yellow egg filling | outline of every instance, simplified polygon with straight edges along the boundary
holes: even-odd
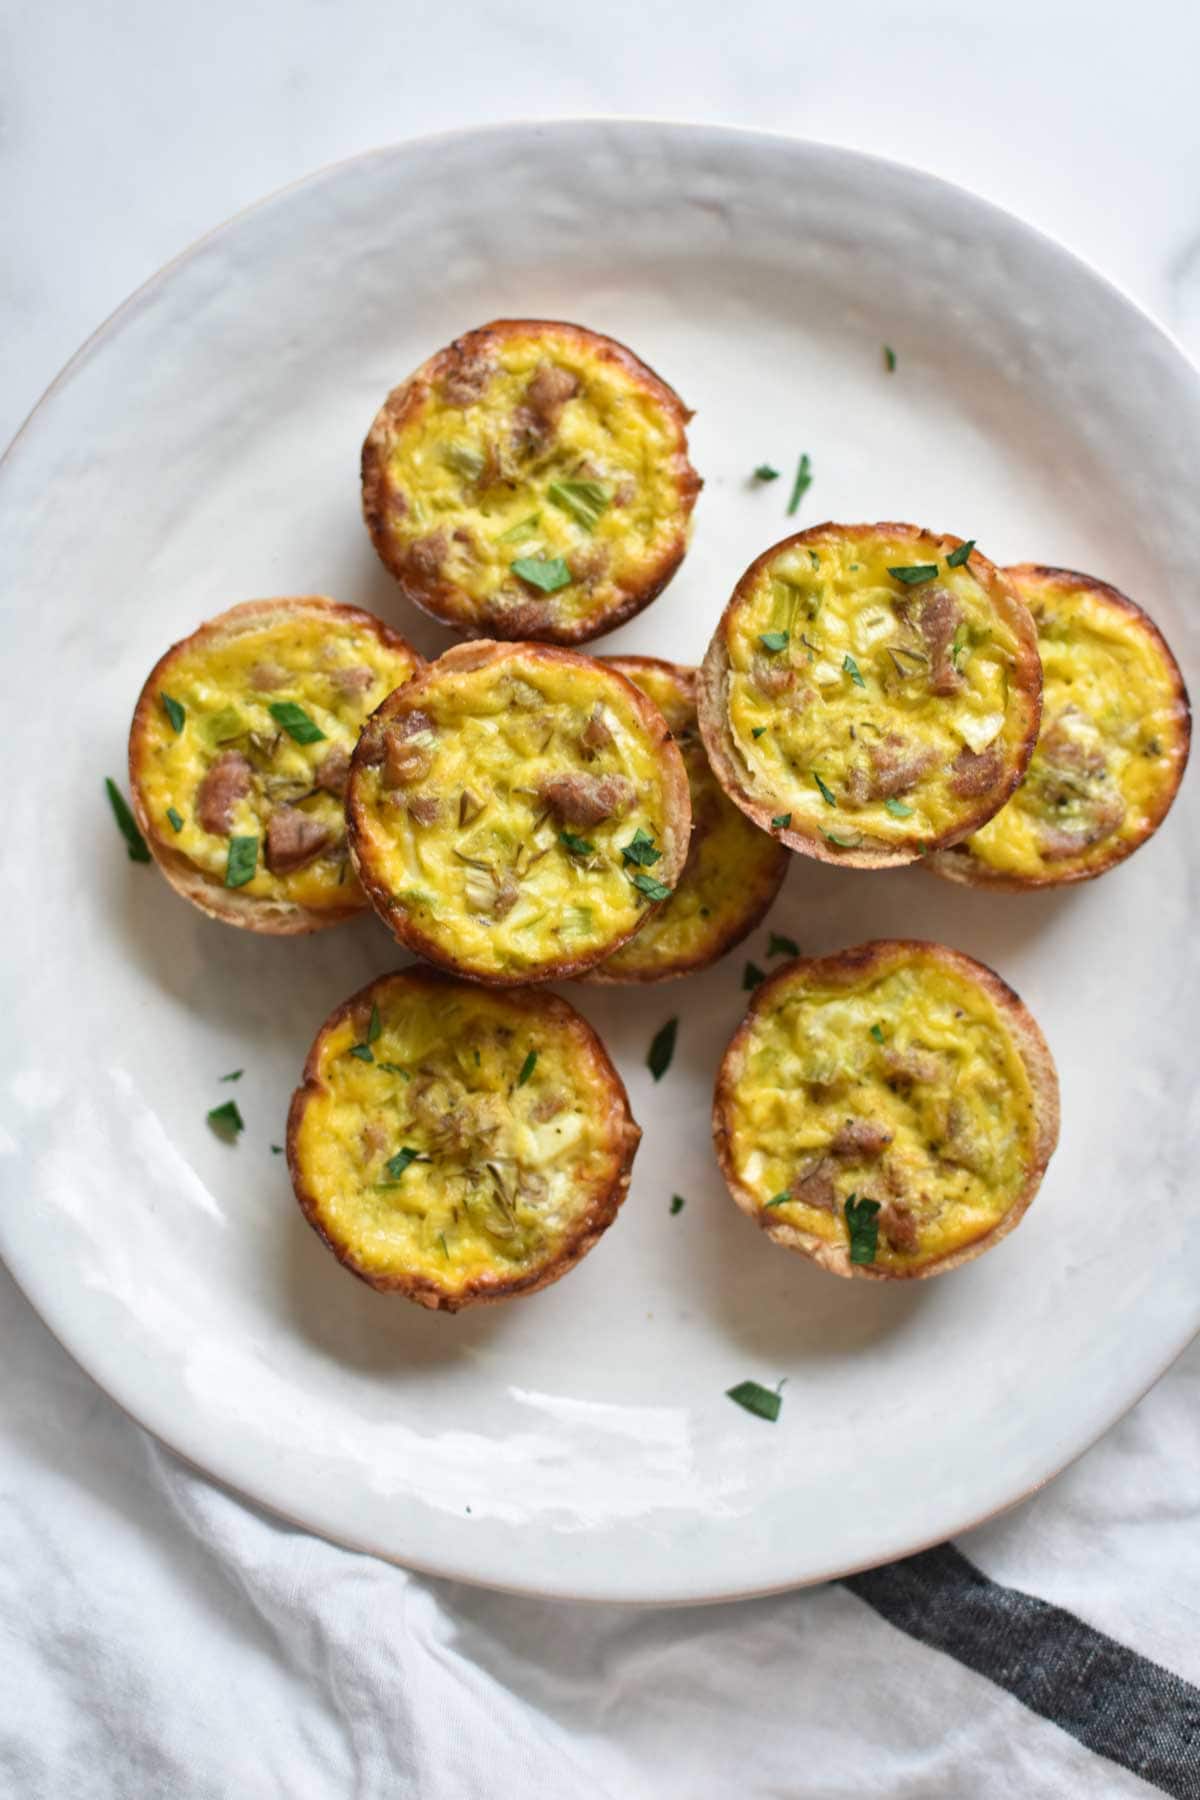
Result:
[[[426,1278],[452,1293],[489,1274],[507,1281],[548,1262],[560,1251],[587,1206],[611,1181],[615,1164],[612,1100],[603,1065],[583,1046],[578,1029],[558,1018],[538,1016],[482,989],[409,987],[401,980],[377,988],[374,1009],[342,1020],[320,1039],[317,1069],[292,1147],[293,1163],[324,1231],[367,1275]]]
[[[217,640],[203,639],[182,649],[168,664],[138,752],[138,783],[156,835],[210,878],[257,899],[291,902],[314,911],[366,904],[348,859],[341,794],[318,784],[333,751],[346,763],[367,712],[412,674],[416,661],[408,650],[387,647],[371,630],[296,610],[294,616]],[[303,816],[315,842],[320,826],[325,848],[303,866],[273,874],[266,861],[269,823],[282,808]],[[228,831],[211,831],[201,824],[203,783],[219,758],[238,757],[238,792],[228,808]]]
[[[421,691],[417,729],[403,739],[400,773],[385,760],[357,767],[352,782],[360,863],[397,908],[449,962],[468,969],[517,977],[549,964],[585,957],[626,934],[660,895],[660,874],[671,867],[680,820],[670,818],[663,746],[650,734],[627,687],[601,665],[514,652],[473,669],[440,665]],[[613,810],[603,819],[576,818],[569,799],[577,785],[585,798],[597,793]]]
[[[797,829],[820,835],[834,848],[856,848],[865,837],[898,847],[938,838],[970,809],[969,790],[979,774],[1015,757],[1028,729],[1028,703],[1014,704],[1011,679],[1020,646],[968,564],[950,565],[943,540],[893,537],[884,528],[865,539],[825,530],[784,548],[760,569],[728,618],[728,721],[745,786]],[[933,568],[931,577],[908,582],[889,570]]]
[[[1021,1052],[990,993],[955,968],[901,954],[848,983],[799,979],[773,987],[752,1022],[727,1106],[734,1173],[768,1214],[835,1245],[850,1242],[845,1203],[872,1200],[880,1205],[875,1266],[902,1270],[960,1251],[992,1230],[1022,1193],[1036,1142],[1035,1097]]]
[[[396,548],[413,547],[423,570],[453,584],[478,604],[551,600],[555,617],[566,624],[621,600],[675,544],[689,508],[681,501],[678,422],[659,397],[620,362],[600,356],[581,339],[548,328],[533,335],[501,335],[487,353],[491,372],[479,396],[467,405],[452,404],[438,385],[386,451],[390,489],[402,496],[402,518],[389,514],[389,537]],[[545,430],[530,410],[529,389],[539,369],[547,364],[578,384]]]
[[[963,846],[989,868],[1014,877],[1051,877],[1067,863],[1109,862],[1116,847],[1139,844],[1163,814],[1164,791],[1172,792],[1186,744],[1181,738],[1177,671],[1144,621],[1087,584],[1074,584],[1069,577],[1014,576],[1036,622],[1044,675],[1042,731],[1026,776],[1011,800]]]

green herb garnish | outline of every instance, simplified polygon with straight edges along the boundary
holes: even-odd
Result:
[[[889,567],[887,572],[902,583],[909,586],[921,584],[936,577],[938,570],[936,563],[893,567]]]
[[[763,735],[767,728],[765,727],[756,727],[751,730],[752,738],[756,740]]]
[[[961,657],[968,646],[968,632],[965,624],[961,624],[956,630],[951,649],[951,663],[954,670],[958,672]]]
[[[661,859],[662,854],[654,845],[652,837],[639,827],[630,843],[621,848],[622,860],[627,864],[637,864],[648,868]]]
[[[182,817],[174,807],[168,807],[166,815],[174,830],[177,833],[183,829],[184,821]]]
[[[791,1202],[793,1197],[788,1190],[776,1195],[764,1204],[766,1208],[776,1208],[780,1206]]]
[[[782,1403],[782,1394],[777,1390],[771,1390],[752,1380],[746,1380],[726,1391],[727,1397],[747,1411],[769,1422],[774,1422],[778,1419]]]
[[[662,901],[670,897],[673,889],[654,877],[641,872],[636,872],[631,877],[633,884],[652,901]]]
[[[869,1034],[875,1042],[881,1045],[884,1043],[884,1034],[881,1026],[878,1022],[870,1027]]]
[[[163,706],[173,730],[177,734],[182,731],[186,716],[185,708],[182,704],[165,692],[161,692],[160,696]]]
[[[836,797],[818,773],[813,771],[814,781],[819,790],[826,805],[836,808],[838,804]]]
[[[884,802],[886,810],[894,817],[903,819],[912,816],[913,808],[894,797],[887,797]]]
[[[449,1261],[449,1252],[444,1232],[439,1232],[438,1237],[444,1255]]]
[[[373,1003],[365,1041],[369,1044],[376,1042],[381,1034],[381,1022],[379,1010],[377,1003]]]
[[[854,658],[848,652],[844,657],[842,669],[849,676],[853,684],[860,688],[865,688],[865,681]]]
[[[788,517],[795,514],[803,496],[811,485],[812,481],[810,458],[807,454],[801,454],[787,509]]]
[[[559,840],[571,855],[583,857],[595,855],[595,846],[589,841],[567,830],[560,830],[559,835]]]
[[[385,1163],[385,1171],[392,1180],[399,1180],[409,1166],[420,1157],[420,1152],[414,1148],[404,1146]]]
[[[686,1203],[685,1198],[675,1193],[672,1197],[669,1208],[670,1216],[674,1216],[682,1211]]]
[[[539,1052],[535,1049],[528,1052],[516,1080],[516,1086],[521,1087],[525,1085],[532,1075],[537,1064]]]
[[[769,654],[776,654],[786,648],[789,640],[789,632],[785,630],[773,630],[759,635],[759,640],[765,651]]]
[[[823,836],[827,842],[839,848],[857,848],[861,840],[856,836],[843,836],[820,828]]]
[[[778,478],[780,472],[769,464],[764,463],[757,466],[753,472],[753,478],[757,481],[762,483],[771,482]]]
[[[378,1062],[376,1065],[381,1071],[397,1075],[406,1080],[411,1080],[411,1072],[402,1065],[391,1062]]]
[[[590,533],[609,505],[612,497],[610,491],[597,481],[588,479],[551,482],[547,489],[547,499],[571,516]]]
[[[511,571],[530,585],[545,593],[554,593],[570,585],[572,578],[567,562],[560,557],[551,559],[528,557],[518,559],[510,564]]]
[[[856,1195],[852,1194],[846,1200],[844,1209],[850,1240],[850,1262],[857,1265],[868,1265],[874,1262],[877,1250],[879,1202],[866,1198],[856,1201]]]
[[[274,1144],[271,1144],[270,1149],[272,1154],[283,1154],[283,1146]]]
[[[372,1064],[375,1060],[373,1052],[367,1043],[358,1043],[350,1047],[348,1054],[357,1059]]]
[[[207,1120],[211,1128],[226,1141],[233,1142],[245,1126],[236,1102],[229,1101],[207,1112]]]
[[[765,974],[754,962],[747,962],[744,969],[742,984],[743,991],[752,991],[765,980]]]
[[[790,937],[772,932],[769,938],[767,953],[768,957],[780,955],[799,956],[799,945]]]
[[[890,346],[885,344],[883,347],[883,353],[884,363],[886,371],[890,373],[895,371],[897,360],[895,350]]]
[[[105,785],[116,822],[125,840],[129,859],[136,862],[147,863],[151,860],[150,852],[127,803],[111,778],[106,778]]]
[[[294,702],[282,701],[269,704],[268,709],[276,723],[295,741],[303,745],[324,740],[327,736],[306,711]]]
[[[675,1049],[679,1021],[677,1016],[669,1019],[659,1030],[652,1041],[647,1057],[647,1066],[656,1082],[660,1080],[670,1065]]]
[[[231,889],[241,887],[253,879],[256,870],[259,841],[257,836],[232,836],[229,840],[224,886]]]
[[[220,1082],[225,1083],[235,1082],[241,1079],[245,1071],[240,1068],[223,1075],[219,1078]]]
[[[960,567],[966,564],[976,544],[976,540],[969,540],[964,542],[946,556],[947,567]]]
[[[781,830],[785,830],[790,827],[793,815],[789,812],[782,814],[773,816],[771,823],[773,829]]]

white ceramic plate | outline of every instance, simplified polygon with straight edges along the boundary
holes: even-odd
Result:
[[[19,1282],[66,1347],[133,1416],[198,1465],[313,1530],[425,1569],[539,1594],[666,1602],[724,1598],[818,1579],[931,1543],[1016,1500],[1063,1466],[1130,1406],[1200,1326],[1190,1148],[1195,1145],[1196,782],[1148,848],[1101,882],[1058,896],[1008,897],[958,890],[919,872],[855,875],[796,860],[771,922],[815,952],[891,932],[936,937],[987,960],[1022,992],[1045,1029],[1063,1077],[1063,1141],[1029,1219],[993,1255],[942,1280],[897,1287],[838,1282],[771,1246],[726,1198],[709,1148],[712,1072],[742,1009],[742,951],[703,977],[654,991],[574,989],[626,1075],[645,1137],[623,1216],[577,1272],[534,1299],[447,1319],[372,1293],[343,1272],[301,1220],[275,1142],[312,1033],[335,1002],[400,958],[372,918],[305,941],[266,941],[206,921],[124,853],[103,800],[102,776],[122,776],[127,719],[145,671],[167,643],[236,599],[316,589],[379,611],[433,652],[450,639],[403,608],[358,518],[359,442],[386,388],[456,332],[504,313],[576,318],[629,342],[694,405],[693,458],[706,479],[691,555],[651,611],[601,646],[698,660],[733,581],[753,554],[785,533],[786,480],[755,490],[747,476],[764,458],[789,473],[806,450],[816,476],[799,520],[903,518],[976,537],[991,558],[1073,564],[1117,582],[1152,610],[1188,668],[1199,638],[1200,385],[1165,335],[1099,277],[1021,223],[930,177],[841,150],[719,129],[600,122],[501,128],[397,147],[319,174],[217,231],[141,290],[68,367],[17,441],[0,478],[0,546],[11,684],[4,715],[6,819],[2,1247]],[[776,1426],[741,1412],[723,1394],[743,1378],[789,1382]],[[682,1017],[676,1062],[658,1087],[643,1067],[652,1033],[673,1012]],[[235,1090],[248,1126],[235,1149],[211,1137],[204,1113]]]

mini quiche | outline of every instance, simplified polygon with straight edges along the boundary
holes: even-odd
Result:
[[[788,851],[750,823],[728,799],[712,773],[699,733],[696,709],[697,670],[646,656],[605,658],[606,663],[640,687],[661,711],[683,756],[690,786],[692,830],[686,863],[673,895],[630,941],[586,977],[597,982],[650,982],[675,977],[707,967],[736,945],[759,923],[775,899],[788,866]],[[658,853],[649,845],[644,852],[645,863],[653,874]]]
[[[397,938],[422,956],[478,981],[500,983],[571,976],[610,955],[652,917],[679,880],[688,849],[691,817],[686,769],[662,714],[631,681],[598,661],[563,648],[483,642],[455,646],[387,699],[367,724],[353,758],[346,799],[350,849],[366,895]]]
[[[1090,879],[1124,860],[1156,830],[1170,808],[1185,769],[1190,745],[1190,708],[1182,674],[1156,626],[1136,604],[1110,585],[1076,572],[1036,565],[1022,565],[1005,571],[1035,620],[1043,669],[1043,709],[1040,736],[1025,778],[1009,802],[967,840],[930,858],[930,868],[948,878],[975,885],[1024,890]]]
[[[574,324],[532,320],[499,320],[469,333],[434,355],[388,397],[370,429],[362,454],[363,513],[377,552],[410,601],[469,635],[579,643],[612,629],[646,606],[666,586],[685,554],[692,509],[701,484],[688,459],[685,427],[691,415],[671,389],[621,344]]]
[[[822,958],[793,961],[760,987],[723,1060],[715,1089],[714,1136],[718,1158],[735,1202],[775,1240],[838,1275],[897,1280],[939,1274],[979,1255],[1015,1228],[1036,1193],[1058,1137],[1059,1103],[1055,1067],[1041,1033],[1020,1000],[992,971],[961,954],[936,944],[884,940]]]
[[[790,538],[761,554],[738,583],[710,645],[701,675],[700,722],[711,762],[726,791],[748,816],[792,848],[824,861],[865,868],[902,864],[968,835],[998,810],[1022,778],[1037,736],[1042,678],[1033,621],[1008,579],[968,543],[899,523],[852,526],[823,524]]]
[[[172,887],[212,917],[259,932],[284,935],[311,932],[365,910],[367,902],[348,862],[342,799],[354,744],[369,711],[424,663],[400,635],[366,612],[317,596],[252,601],[229,609],[171,648],[150,672],[135,709],[128,750],[134,814],[156,861]]]
[[[535,1291],[559,1278],[578,1262],[611,1224],[626,1193],[641,1132],[632,1119],[623,1085],[596,1034],[568,1003],[542,990],[491,990],[453,981],[433,971],[412,968],[374,981],[333,1013],[317,1036],[290,1108],[286,1152],[296,1196],[309,1222],[342,1263],[370,1285],[446,1311]]]

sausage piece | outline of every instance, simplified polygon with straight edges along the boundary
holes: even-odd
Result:
[[[217,757],[206,773],[198,790],[195,809],[197,819],[204,830],[218,836],[227,836],[232,831],[234,805],[250,792],[254,772],[247,758],[238,751],[226,751]]]

